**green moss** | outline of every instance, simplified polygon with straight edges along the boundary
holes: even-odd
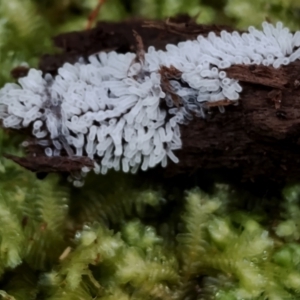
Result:
[[[278,0],[266,1],[260,0],[250,1],[228,0],[225,7],[225,11],[228,17],[233,17],[238,27],[244,28],[250,25],[259,26],[263,20],[267,18],[273,22],[282,21],[289,27],[293,30],[298,30],[299,26],[298,18],[300,11],[300,2],[296,1],[282,0]]]

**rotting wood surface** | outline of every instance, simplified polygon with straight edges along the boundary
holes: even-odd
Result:
[[[225,113],[220,113],[218,108],[208,104],[210,109],[206,119],[195,118],[189,125],[181,127],[183,148],[175,153],[181,161],[177,164],[169,163],[164,175],[171,176],[179,174],[191,174],[200,169],[205,170],[219,169],[236,170],[241,176],[241,180],[259,180],[263,178],[282,182],[288,179],[299,179],[300,171],[300,61],[275,69],[271,67],[251,65],[235,65],[225,70],[229,77],[238,79],[243,88],[238,105],[231,105],[226,99],[221,103],[225,108]],[[198,25],[186,17],[180,17],[175,20],[164,21],[148,21],[136,20],[117,23],[100,22],[94,29],[78,32],[73,32],[60,35],[54,38],[55,45],[63,50],[60,54],[42,56],[40,63],[41,70],[55,74],[58,68],[65,62],[73,63],[80,57],[84,57],[100,51],[116,51],[122,53],[137,50],[136,35],[133,30],[140,36],[146,49],[151,45],[159,49],[164,49],[165,45],[169,43],[175,44],[188,39],[194,39],[200,34],[206,35],[211,31],[218,33],[224,29],[232,31],[229,27],[214,25]],[[28,167],[23,161],[23,166]]]

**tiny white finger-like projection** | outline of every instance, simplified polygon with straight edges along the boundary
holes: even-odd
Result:
[[[58,75],[54,77],[48,74],[44,76],[40,70],[31,69],[27,76],[19,79],[19,84],[6,84],[0,91],[0,117],[4,127],[18,129],[29,127],[38,144],[44,148],[45,156],[86,156],[94,160],[94,172],[104,174],[110,169],[135,172],[139,169],[146,170],[159,164],[166,166],[169,159],[177,164],[176,150],[182,148],[180,125],[188,125],[189,121],[195,117],[205,118],[205,103],[226,100],[237,102],[242,89],[238,81],[227,77],[226,68],[236,64],[252,64],[279,67],[290,63],[300,58],[300,32],[292,33],[279,22],[274,26],[264,21],[262,32],[250,26],[248,32],[243,33],[222,31],[218,37],[213,31],[207,37],[199,36],[196,40],[182,42],[177,45],[167,45],[165,51],[149,48],[142,60],[134,53],[119,54],[115,52],[101,53],[90,56],[88,64],[82,60],[73,65],[66,63],[58,71]],[[179,77],[168,80],[168,89],[164,89],[160,71],[162,67],[177,69]],[[175,103],[174,96],[180,99],[180,105]],[[83,172],[88,172],[89,168],[83,168]],[[220,107],[221,112],[225,109]]]

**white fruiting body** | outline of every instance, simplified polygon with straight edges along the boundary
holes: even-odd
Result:
[[[204,102],[211,102],[226,99],[236,102],[242,89],[237,80],[228,78],[224,69],[236,64],[261,64],[277,68],[300,58],[300,32],[291,33],[278,22],[276,27],[264,21],[263,32],[249,26],[249,33],[227,32],[223,30],[219,36],[212,32],[206,37],[200,36],[196,40],[182,42],[177,45],[166,45],[166,51],[156,51],[152,46],[148,49],[143,62],[137,62],[136,55],[132,53],[122,54],[102,52],[89,57],[89,63],[79,62],[73,65],[66,63],[58,71],[58,75],[54,78],[48,74],[43,77],[41,71],[31,69],[26,77],[19,79],[19,84],[6,84],[0,91],[0,117],[5,127],[18,129],[31,126],[33,135],[37,138],[39,144],[45,147],[45,156],[60,155],[63,148],[68,155],[87,156],[95,160],[95,171],[104,173],[111,168],[135,172],[140,166],[143,171],[158,164],[166,167],[168,157],[175,162],[179,161],[172,151],[182,148],[179,124],[187,124],[193,114],[200,117],[205,117]],[[181,72],[181,79],[169,81],[174,94],[180,96],[183,106],[175,107],[171,95],[162,91],[160,71],[161,66],[169,67],[173,66]]]

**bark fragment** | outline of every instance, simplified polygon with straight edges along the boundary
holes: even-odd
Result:
[[[71,157],[63,156],[52,156],[54,157],[41,156],[33,157],[35,156],[19,157],[5,153],[4,157],[12,160],[16,163],[25,168],[33,172],[40,173],[64,172],[73,174],[74,173],[80,172],[83,167],[93,168],[93,161],[87,157],[79,157],[75,156]]]
[[[283,68],[276,69],[270,66],[258,65],[234,65],[226,70],[227,76],[231,78],[236,79],[242,82],[246,82],[280,89],[283,89],[287,83],[286,75]]]

